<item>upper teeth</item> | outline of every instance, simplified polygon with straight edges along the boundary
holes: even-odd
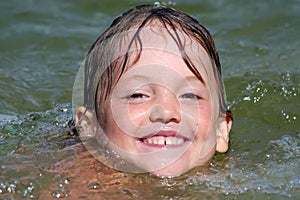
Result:
[[[172,145],[181,144],[185,141],[184,140],[183,138],[173,137],[168,137],[158,136],[156,137],[146,138],[142,140],[145,143],[151,144],[166,145]]]

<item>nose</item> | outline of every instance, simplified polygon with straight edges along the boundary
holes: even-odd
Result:
[[[179,123],[181,120],[181,111],[180,104],[176,96],[172,92],[168,91],[164,92],[160,95],[156,95],[155,99],[152,106],[151,105],[150,110],[149,117],[151,122],[155,122],[168,123],[172,122]]]

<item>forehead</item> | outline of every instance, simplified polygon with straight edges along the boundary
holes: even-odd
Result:
[[[173,67],[178,65],[187,67],[182,58],[180,46],[182,46],[182,48],[193,64],[204,78],[211,75],[213,66],[210,57],[201,44],[188,35],[179,30],[165,29],[167,28],[147,26],[140,29],[133,29],[114,36],[113,40],[117,51],[114,51],[113,58],[119,58],[125,55],[129,55],[127,65],[127,69],[134,64],[139,63],[146,62],[154,64],[162,64]],[[203,80],[206,82],[209,80]]]
[[[135,71],[135,73],[141,73],[145,75],[150,74],[157,77],[164,78],[162,77],[168,78],[175,74],[180,74],[182,77],[195,76],[188,68],[181,56],[167,50],[155,48],[143,48],[143,51],[140,53],[139,58],[135,63],[131,65],[127,68],[126,72],[131,71]],[[135,57],[135,56],[136,55],[132,54],[129,59]],[[202,67],[200,71],[204,71]]]

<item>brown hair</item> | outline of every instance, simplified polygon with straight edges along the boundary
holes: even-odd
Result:
[[[175,9],[160,5],[142,5],[129,10],[122,15],[116,18],[108,29],[102,33],[92,45],[88,53],[85,64],[84,105],[90,109],[95,109],[97,117],[102,127],[105,126],[105,114],[103,106],[101,107],[111,92],[113,84],[117,82],[128,66],[129,54],[129,50],[132,45],[136,44],[140,46],[140,51],[142,51],[142,43],[139,37],[139,31],[144,27],[154,20],[158,20],[162,26],[167,30],[170,35],[176,43],[183,60],[188,67],[195,75],[199,80],[203,81],[201,75],[185,51],[184,46],[178,34],[179,31],[189,36],[201,45],[209,55],[212,63],[215,79],[219,86],[218,91],[220,110],[220,114],[227,113],[226,108],[224,87],[221,76],[221,67],[218,54],[213,40],[208,30],[195,19]],[[119,49],[113,39],[113,36],[119,35],[123,32],[128,31],[136,27],[136,31],[128,45],[128,50],[123,57],[116,60],[111,60],[111,54]],[[137,56],[135,60],[136,61],[140,58]]]

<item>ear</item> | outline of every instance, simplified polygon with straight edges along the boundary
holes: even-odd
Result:
[[[96,132],[96,118],[93,111],[90,110],[82,106],[81,106],[77,108],[75,114],[75,126],[80,129],[80,136],[87,137],[94,136]]]
[[[228,149],[229,138],[229,134],[231,129],[232,123],[232,118],[230,117],[224,117],[219,125],[218,129],[217,130],[217,142],[216,151],[217,151],[221,153],[225,153]]]

